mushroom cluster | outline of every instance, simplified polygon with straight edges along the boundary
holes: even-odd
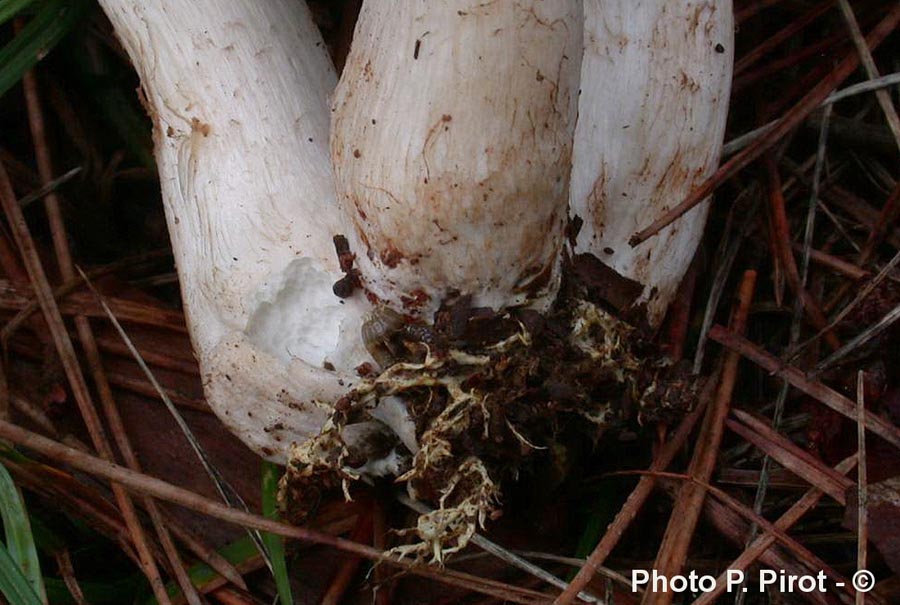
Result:
[[[626,242],[633,232],[681,199],[716,167],[723,137],[732,65],[733,18],[730,0],[522,0],[486,3],[474,0],[365,0],[340,80],[304,1],[164,0],[99,0],[140,75],[145,105],[152,118],[163,197],[188,323],[210,405],[229,428],[262,456],[290,464],[288,478],[325,485],[373,475],[403,475],[413,494],[439,508],[420,519],[419,535],[436,545],[435,555],[464,544],[475,523],[490,513],[499,495],[489,456],[461,451],[451,436],[478,426],[488,444],[499,430],[524,449],[540,447],[507,407],[499,419],[498,393],[520,381],[583,382],[600,370],[634,392],[642,380],[629,374],[628,326],[582,296],[574,261],[585,258],[634,287],[634,304],[650,327],[659,325],[697,246],[707,210],[701,205],[649,241],[632,249]],[[528,350],[537,343],[575,353],[581,373],[560,381],[555,368],[534,369],[543,355]],[[548,321],[566,324],[566,334],[536,335]],[[504,400],[534,406],[534,396],[510,391]],[[578,413],[579,397],[562,394],[566,413]],[[598,423],[606,412],[596,406],[579,412]],[[449,532],[458,538],[448,549],[438,536]]]

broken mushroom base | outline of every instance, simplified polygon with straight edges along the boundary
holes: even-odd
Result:
[[[465,297],[446,302],[438,312],[432,325],[413,323],[385,311],[372,320],[380,327],[370,348],[385,369],[371,374],[336,404],[331,417],[317,437],[292,447],[279,495],[283,511],[294,522],[304,521],[314,510],[324,491],[341,488],[348,499],[353,482],[391,476],[397,484],[405,484],[409,497],[434,509],[419,516],[416,528],[399,531],[399,535],[416,535],[414,542],[396,547],[396,553],[439,562],[465,547],[477,529],[501,513],[501,486],[548,457],[564,455],[566,439],[586,437],[595,442],[604,432],[636,417],[639,421],[668,420],[688,410],[694,398],[694,384],[680,367],[671,366],[657,352],[644,331],[622,318],[586,276],[581,261],[600,262],[582,257],[568,264],[560,298],[552,310],[544,315],[523,308],[500,313],[471,307]]]

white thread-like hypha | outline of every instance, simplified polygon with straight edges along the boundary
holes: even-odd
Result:
[[[577,240],[576,252],[591,252],[618,272],[643,284],[650,324],[659,324],[700,242],[709,204],[702,204],[646,242],[632,249],[627,241],[636,232],[682,199],[717,168],[723,139],[729,99],[733,56],[733,17],[731,0],[585,0],[585,43],[570,195],[570,211],[585,220]]]

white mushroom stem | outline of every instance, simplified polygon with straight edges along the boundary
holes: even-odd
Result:
[[[361,12],[347,66],[335,93],[330,134],[328,100],[337,79],[308,10],[301,0],[100,0],[138,71],[154,130],[163,197],[188,320],[210,406],[243,441],[269,458],[283,460],[290,443],[318,434],[332,405],[355,386],[357,365],[371,360],[360,332],[371,306],[361,291],[341,301],[331,288],[343,276],[331,238],[346,234],[367,294],[399,312],[428,320],[447,297],[470,295],[475,306],[547,308],[558,292],[566,216],[577,213],[586,221],[575,245],[644,284],[652,323],[658,323],[699,241],[707,209],[701,207],[634,251],[626,243],[633,231],[679,200],[714,168],[719,154],[727,106],[733,46],[730,1],[584,0],[367,0]],[[402,401],[390,397],[371,417],[391,427],[412,452],[419,446]]]
[[[152,121],[164,203],[190,332],[201,366],[208,402],[226,424],[250,446],[270,457],[282,459],[290,442],[316,434],[328,413],[313,402],[332,402],[353,385],[353,367],[368,359],[359,332],[367,304],[361,296],[343,302],[332,294],[332,284],[341,276],[331,237],[340,231],[328,154],[328,99],[337,78],[305,3],[294,0],[238,1],[104,0],[100,1],[139,74]]]
[[[627,242],[633,233],[679,202],[718,165],[727,114],[733,59],[733,17],[731,0],[585,0],[585,47],[571,184],[570,211],[585,220],[575,246],[577,252],[590,252],[622,274],[643,284],[650,324],[660,323],[701,239],[708,209],[707,201],[649,240],[633,249]]]
[[[368,0],[362,8],[348,60],[336,92],[332,128],[332,155],[340,204],[353,226],[354,249],[366,289],[395,310],[427,319],[448,295],[472,295],[474,305],[497,309],[529,303],[539,306],[551,303],[559,283],[559,260],[567,214],[567,200],[582,45],[582,0],[529,0],[485,3],[481,0]]]

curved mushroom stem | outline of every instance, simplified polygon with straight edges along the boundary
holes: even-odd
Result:
[[[700,208],[636,250],[626,245],[634,228],[679,199],[714,168],[720,151],[730,81],[732,38],[731,1],[657,2],[646,0],[428,0],[367,1],[361,12],[347,66],[336,91],[330,134],[328,99],[337,79],[307,7],[299,0],[156,0],[100,0],[139,73],[153,123],[163,195],[189,325],[211,407],[244,442],[271,459],[284,460],[289,444],[319,434],[337,400],[357,386],[356,367],[372,360],[361,333],[372,305],[360,290],[337,299],[332,286],[361,278],[370,299],[425,322],[451,297],[471,297],[471,305],[497,309],[526,305],[546,310],[558,293],[565,225],[570,212],[586,219],[575,251],[587,251],[644,285],[651,323],[658,323],[696,247],[707,211]],[[389,399],[369,416],[392,428],[411,452],[418,446],[404,407]],[[351,243],[339,262],[332,237],[344,234]]]
[[[365,2],[335,98],[331,148],[340,205],[352,224],[360,272],[367,291],[397,311],[429,320],[446,297],[472,295],[474,305],[499,309],[526,304],[549,306],[559,285],[559,254],[563,243],[582,44],[582,0],[553,0],[484,3],[480,0]]]
[[[151,115],[166,214],[178,268],[188,325],[201,366],[207,399],[222,420],[248,444],[267,456],[282,460],[288,443],[316,434],[328,413],[315,403],[335,401],[355,381],[354,366],[369,359],[359,333],[368,304],[361,295],[342,301],[332,294],[332,284],[342,276],[331,237],[340,230],[328,152],[328,100],[337,78],[305,3],[294,0],[241,1],[237,0],[159,1],[100,0],[140,76],[147,110]]]
[[[585,45],[570,197],[571,212],[585,219],[575,250],[590,252],[623,275],[643,284],[649,323],[656,326],[663,318],[701,238],[708,208],[706,202],[647,242],[633,249],[627,242],[632,233],[681,200],[718,166],[728,107],[733,57],[733,17],[731,0],[714,0],[661,2],[653,0],[585,0]]]

